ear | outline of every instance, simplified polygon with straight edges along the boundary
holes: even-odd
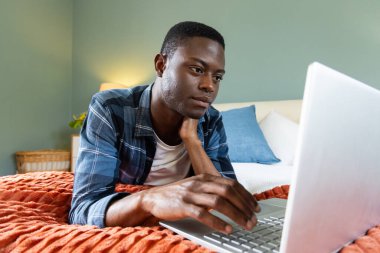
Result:
[[[166,59],[167,59],[166,55],[161,54],[157,54],[154,60],[156,73],[158,77],[162,77],[162,75],[166,67]]]

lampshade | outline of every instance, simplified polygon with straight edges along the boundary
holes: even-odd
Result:
[[[127,85],[115,83],[102,83],[100,86],[99,92],[100,91],[102,91],[112,89],[123,89],[128,88],[134,86],[132,85]]]

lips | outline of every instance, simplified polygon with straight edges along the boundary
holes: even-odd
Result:
[[[210,104],[212,102],[210,97],[204,96],[200,97],[193,97],[194,100],[202,101],[202,102]]]
[[[208,108],[207,107],[212,103],[211,98],[203,96],[199,97],[192,97],[192,99],[196,101],[196,104],[202,107]]]

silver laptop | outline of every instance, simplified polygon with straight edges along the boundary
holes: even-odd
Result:
[[[319,63],[312,63],[308,69],[300,125],[300,132],[295,160],[295,168],[287,203],[277,198],[259,202],[263,210],[258,216],[259,224],[251,231],[246,231],[234,225],[234,232],[229,236],[216,232],[192,218],[171,222],[164,221],[160,224],[199,244],[219,252],[282,252],[286,253],[309,252],[335,252],[358,237],[365,234],[368,229],[380,223],[380,91],[325,66]]]

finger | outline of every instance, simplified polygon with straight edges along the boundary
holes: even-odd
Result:
[[[232,185],[234,189],[238,189],[236,190],[240,193],[239,197],[240,196],[245,200],[250,200],[248,204],[257,212],[258,212],[260,208],[254,196],[243,187],[238,181],[226,178],[222,178],[226,183]]]
[[[207,184],[203,184],[200,188],[204,192],[214,194],[222,197],[228,201],[234,206],[240,210],[245,216],[249,218],[253,215],[253,211],[251,207],[247,204],[247,200],[244,200],[235,189],[231,186],[227,184],[223,184],[212,182],[208,182]]]
[[[232,232],[233,230],[232,226],[226,222],[219,218],[213,215],[205,208],[194,205],[188,205],[186,208],[187,212],[187,216],[191,217],[208,226],[217,231],[228,234]]]
[[[252,213],[252,215],[255,210],[255,212],[259,212],[260,211],[260,207],[257,202],[254,196],[245,189],[238,181],[227,178],[211,176],[212,177],[208,177],[208,180],[212,180],[212,181],[224,184],[230,185],[237,193],[237,195],[233,198],[237,199],[236,198],[240,201],[245,203],[249,206]]]
[[[199,192],[204,192],[216,194],[222,196],[226,198],[234,205],[238,208],[248,216],[251,217],[254,213],[256,206],[256,202],[252,195],[246,193],[246,189],[240,190],[241,186],[238,182],[230,180],[224,179],[223,178],[210,175],[199,177],[200,181],[199,185],[197,188]],[[205,180],[208,183],[204,183]]]
[[[189,193],[184,199],[185,202],[210,209],[210,208],[215,210],[225,215],[239,225],[249,230],[253,228],[253,223],[251,216],[247,215],[237,208],[224,198],[215,194],[195,193]]]
[[[217,193],[227,197],[230,201],[240,209],[246,212],[247,215],[252,216],[254,211],[255,207],[254,203],[252,203],[252,195],[246,193],[246,191],[238,182],[234,181],[220,177],[213,176],[208,174],[204,179],[209,182],[205,185],[207,189],[206,190],[212,191],[216,183],[219,187],[218,191]]]

